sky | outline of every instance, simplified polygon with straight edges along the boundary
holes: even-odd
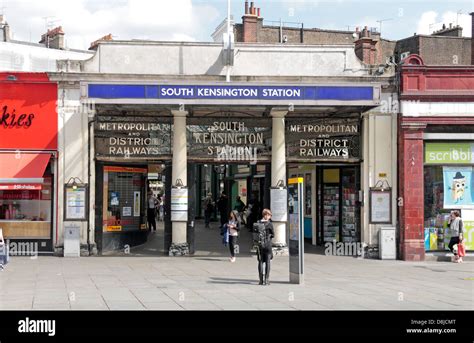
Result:
[[[111,33],[114,39],[124,40],[137,39],[186,41],[212,41],[211,35],[215,29],[227,16],[227,0],[0,0],[0,11],[5,15],[13,33],[13,39],[34,42],[38,42],[42,33],[46,32],[47,27],[51,28],[61,25],[66,34],[66,43],[68,48],[87,49],[93,41]],[[295,26],[304,23],[304,28],[316,28],[344,30],[367,26],[381,29],[383,38],[396,40],[410,36],[415,33],[424,34],[440,29],[443,23],[463,26],[463,36],[471,37],[471,18],[469,13],[474,11],[474,0],[403,0],[399,2],[388,0],[255,0],[255,7],[260,7],[264,23],[272,24],[281,20]],[[231,13],[239,24],[244,11],[244,0],[231,0]]]

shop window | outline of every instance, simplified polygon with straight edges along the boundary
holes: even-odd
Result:
[[[12,189],[0,190],[0,226],[3,230],[4,236],[11,239],[51,239],[52,180],[52,176],[43,178],[45,182],[27,186],[33,189]]]

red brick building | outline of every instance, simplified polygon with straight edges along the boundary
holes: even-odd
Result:
[[[400,97],[401,105],[399,121],[399,214],[401,259],[412,261],[424,260],[426,252],[446,252],[447,243],[446,217],[452,209],[460,209],[468,227],[474,210],[473,197],[466,199],[466,203],[450,203],[446,176],[452,168],[457,168],[461,174],[473,169],[474,163],[474,65],[454,66],[427,66],[419,55],[412,55],[403,61],[400,71]],[[468,248],[472,249],[472,239],[470,230],[466,236]],[[474,193],[468,186],[466,191]]]

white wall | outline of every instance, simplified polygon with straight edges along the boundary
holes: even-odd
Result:
[[[225,75],[226,71],[221,58],[222,45],[213,43],[171,43],[158,42],[154,43],[140,42],[108,42],[99,45],[97,54],[90,60],[83,63],[83,71],[93,73],[153,75]],[[234,65],[230,74],[237,76],[333,76],[361,76],[369,74],[356,56],[352,45],[344,46],[318,46],[284,45],[236,45]]]
[[[40,72],[53,72],[57,70],[56,63],[57,60],[71,59],[76,60],[84,60],[92,57],[94,53],[82,52],[78,52],[65,50],[51,49],[35,45],[7,42],[0,42],[0,71]]]
[[[369,245],[378,245],[378,236],[380,225],[373,225],[369,224],[369,193],[370,187],[374,187],[377,181],[386,179],[392,189],[392,225],[396,225],[397,221],[397,123],[397,113],[398,107],[384,106],[389,103],[393,103],[398,104],[396,94],[386,93],[382,93],[382,102],[383,105],[363,114],[363,151],[364,161],[362,165],[361,183],[364,196],[364,205],[362,213],[362,241]],[[380,177],[379,174],[386,174],[386,177]]]
[[[64,186],[71,178],[76,177],[86,183],[88,182],[88,115],[85,113],[80,105],[80,93],[79,86],[69,88],[65,88],[60,85],[58,93],[58,146],[59,156],[58,160],[59,168],[59,175],[58,204],[59,210],[58,234],[59,240],[57,245],[61,246],[65,243],[63,235],[64,229]],[[87,223],[80,223],[81,227],[81,244],[87,244]],[[93,234],[90,239],[93,241]]]

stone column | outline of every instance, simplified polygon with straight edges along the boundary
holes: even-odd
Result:
[[[172,179],[165,182],[171,182],[172,186],[176,185],[176,180],[180,179],[185,187],[187,186],[187,149],[186,126],[186,121],[187,111],[178,111],[173,110],[172,113],[174,121],[173,132],[173,146],[172,169]],[[187,242],[187,222],[182,222],[172,221],[172,242],[169,253],[170,256],[180,256],[189,254],[189,248]],[[169,202],[172,199],[168,199]]]
[[[280,110],[272,109],[271,113],[272,121],[272,148],[271,171],[271,186],[276,187],[279,181],[282,180],[287,187],[286,162],[285,128],[285,116],[288,111],[286,110]],[[277,255],[288,255],[288,248],[286,240],[286,222],[275,222],[273,224],[275,232],[275,236],[273,240],[274,252]]]

